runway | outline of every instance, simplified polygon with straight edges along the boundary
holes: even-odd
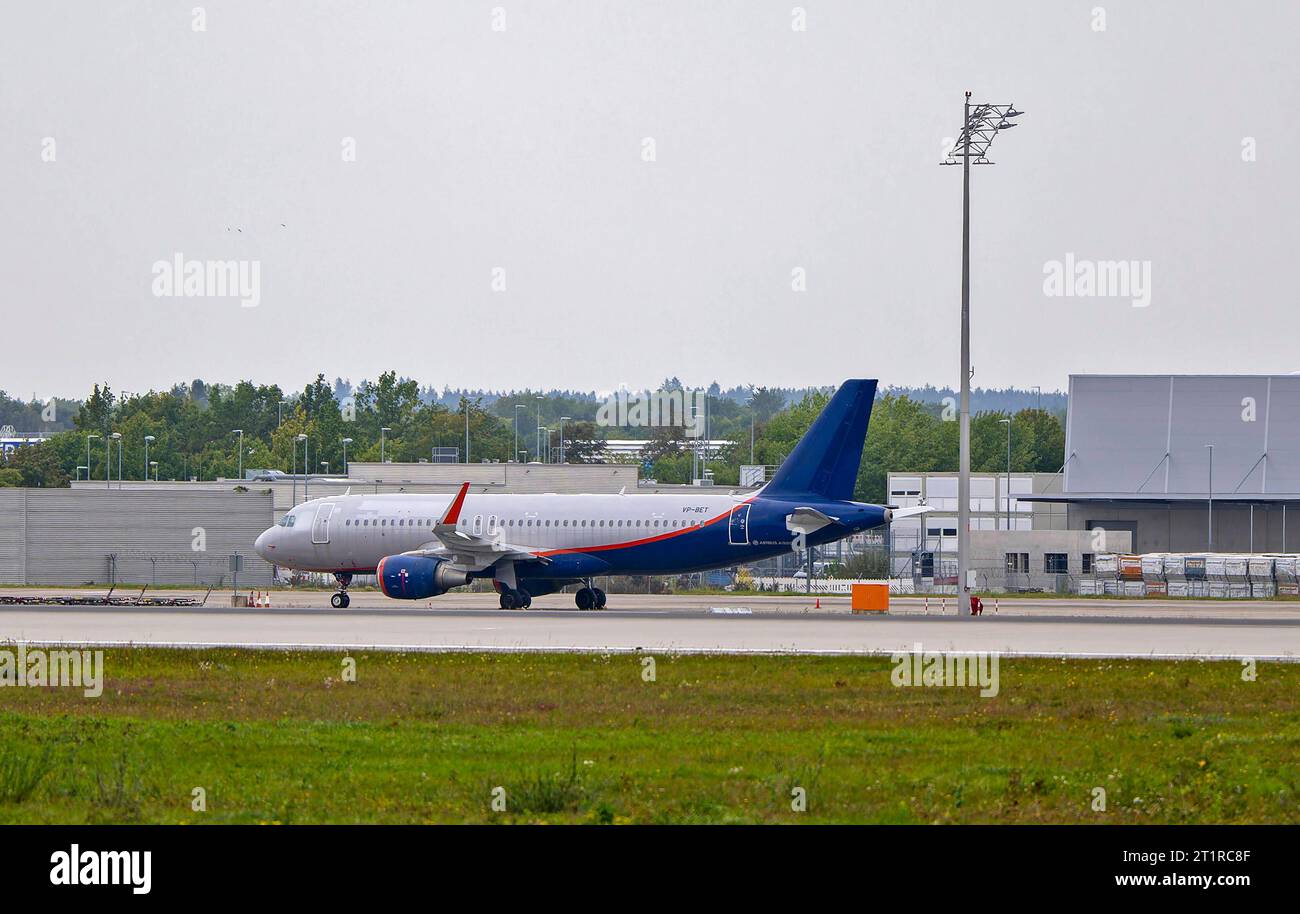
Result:
[[[784,604],[755,612],[752,599],[645,598],[620,595],[621,610],[600,612],[553,609],[512,612],[467,606],[463,595],[449,603],[433,602],[437,609],[389,603],[383,608],[355,604],[345,611],[321,607],[254,609],[188,609],[9,607],[0,610],[0,641],[103,646],[135,645],[340,650],[464,651],[556,651],[694,653],[888,654],[909,650],[997,652],[1009,656],[1298,660],[1300,656],[1300,614],[1286,604],[1274,609],[1238,604],[1155,612],[1094,613],[1051,601],[972,619],[947,616],[910,610],[881,615],[852,615],[844,611],[803,612]]]

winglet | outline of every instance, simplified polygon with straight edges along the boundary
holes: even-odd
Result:
[[[457,495],[449,507],[447,512],[439,522],[439,526],[454,526],[458,521],[461,509],[470,484],[467,480],[462,485]]]

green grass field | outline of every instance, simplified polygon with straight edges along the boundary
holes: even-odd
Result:
[[[331,653],[107,650],[104,695],[88,700],[78,689],[0,688],[0,822],[699,822],[1300,822],[1300,665],[1260,664],[1257,681],[1245,683],[1239,663],[1001,660],[1000,695],[982,699],[975,688],[894,688],[889,658],[655,656],[655,682],[644,681],[642,657],[623,655],[356,654],[356,682],[343,681],[343,657]],[[207,811],[192,810],[193,789],[205,790]],[[795,787],[806,793],[806,812],[791,810]],[[1106,812],[1092,810],[1096,787],[1106,789]],[[496,787],[504,788],[505,811],[492,807]]]

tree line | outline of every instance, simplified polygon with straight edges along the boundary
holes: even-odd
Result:
[[[0,486],[66,486],[74,478],[103,479],[110,473],[126,479],[158,478],[162,480],[236,478],[242,457],[242,468],[304,472],[343,474],[345,446],[347,462],[414,461],[430,458],[434,447],[456,447],[463,461],[468,422],[471,461],[558,459],[562,416],[566,463],[608,462],[603,446],[608,438],[646,438],[641,475],[665,483],[689,483],[697,444],[679,425],[650,428],[599,427],[596,418],[600,402],[570,393],[517,392],[486,398],[464,394],[453,405],[426,397],[417,382],[386,371],[375,381],[362,381],[344,399],[322,373],[300,391],[286,393],[278,385],[193,383],[158,392],[118,396],[107,383],[95,385],[87,399],[69,409],[71,426],[40,444],[16,448],[0,464]],[[737,485],[743,464],[779,465],[828,401],[831,391],[811,390],[789,405],[785,390],[753,386],[745,400],[720,395],[707,397],[708,437],[732,442],[703,460],[717,485]],[[950,404],[923,401],[890,389],[876,398],[855,496],[866,502],[885,502],[887,472],[955,471],[958,459],[958,426]],[[1057,472],[1064,460],[1064,432],[1059,414],[1027,407],[1014,412],[986,411],[972,417],[972,470],[1002,473],[1007,465],[1007,427],[1002,420],[1011,419],[1011,468],[1017,472]]]

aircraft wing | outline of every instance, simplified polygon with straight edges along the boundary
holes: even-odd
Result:
[[[459,528],[458,523],[462,506],[469,487],[466,481],[444,515],[435,526],[433,530],[436,541],[426,544],[420,548],[402,554],[410,555],[445,558],[470,571],[479,571],[487,569],[503,559],[549,563],[549,559],[537,555],[528,549],[510,544],[503,540],[499,531],[493,536],[475,535]]]

